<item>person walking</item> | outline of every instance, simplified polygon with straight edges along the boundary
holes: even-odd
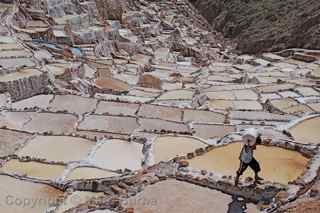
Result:
[[[242,137],[244,144],[239,157],[240,161],[240,165],[238,170],[237,173],[235,181],[235,185],[238,185],[239,179],[240,177],[246,170],[249,167],[254,171],[255,175],[255,184],[260,184],[261,182],[260,181],[264,179],[260,177],[259,177],[258,173],[262,170],[261,169],[259,162],[255,159],[253,154],[257,144],[261,144],[262,142],[261,136],[256,129],[248,129],[244,135]]]

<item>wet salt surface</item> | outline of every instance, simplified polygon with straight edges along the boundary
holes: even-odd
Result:
[[[159,163],[161,161],[167,161],[171,160],[175,157],[179,156],[183,156],[199,148],[203,148],[207,145],[201,141],[197,139],[190,137],[186,137],[162,136],[164,137],[159,137],[154,140],[152,146],[154,158],[155,163]]]
[[[20,180],[13,178],[8,176],[0,175],[0,187],[1,191],[0,196],[1,212],[16,213],[43,213],[51,204],[56,204],[58,200],[64,193],[54,188],[47,185],[34,183]]]
[[[254,156],[260,164],[261,168],[261,172],[260,176],[264,178],[265,180],[270,181],[286,184],[290,181],[294,180],[300,176],[304,172],[308,162],[308,159],[302,156],[300,153],[275,147],[257,146],[257,150],[254,151]],[[190,160],[189,161],[191,167],[199,169],[203,169],[219,173],[223,175],[230,175],[235,176],[240,164],[239,158],[242,146],[242,143],[234,143],[221,147],[217,148],[203,155]],[[254,178],[254,174],[250,168],[244,173],[244,177],[250,176]]]
[[[300,142],[298,143],[309,144],[307,143],[319,144],[320,142],[320,117],[314,117],[316,118],[311,118],[301,122],[294,126],[289,129],[289,132],[292,134],[296,141]]]
[[[108,140],[99,147],[92,157],[93,162],[98,166],[102,168],[113,170],[123,169],[137,170],[141,168],[142,160],[143,157],[142,152],[142,145],[137,143],[124,141],[115,139],[113,140]]]
[[[216,212],[227,213],[225,212],[234,213],[239,213],[244,212],[239,202],[234,200],[230,196],[217,191],[184,182],[180,182],[175,180],[165,180],[167,181],[160,182],[154,185],[149,186],[142,192],[122,203],[125,207],[134,209],[134,212],[145,213],[166,213],[170,212],[179,213],[209,213]],[[251,205],[249,209],[254,209]]]

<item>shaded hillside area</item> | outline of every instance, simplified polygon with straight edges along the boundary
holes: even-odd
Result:
[[[217,30],[223,33],[226,38],[236,39],[237,45],[237,49],[244,53],[257,53],[265,51],[275,51],[287,48],[291,48],[295,47],[300,48],[320,49],[320,0],[190,0],[198,9],[202,14],[213,26]]]

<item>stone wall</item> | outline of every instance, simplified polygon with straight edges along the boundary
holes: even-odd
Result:
[[[48,77],[46,73],[44,73],[40,75],[36,75],[28,77],[17,79],[10,81],[0,82],[0,93],[6,92],[10,93],[12,100],[15,101],[28,98],[33,96],[44,92],[46,87],[48,84]]]

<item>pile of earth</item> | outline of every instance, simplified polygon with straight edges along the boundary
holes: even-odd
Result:
[[[234,39],[237,44],[237,49],[243,53],[259,53],[265,51],[276,51],[289,48],[299,48],[320,49],[320,0],[189,0],[212,25],[217,30],[223,33],[226,38]]]

